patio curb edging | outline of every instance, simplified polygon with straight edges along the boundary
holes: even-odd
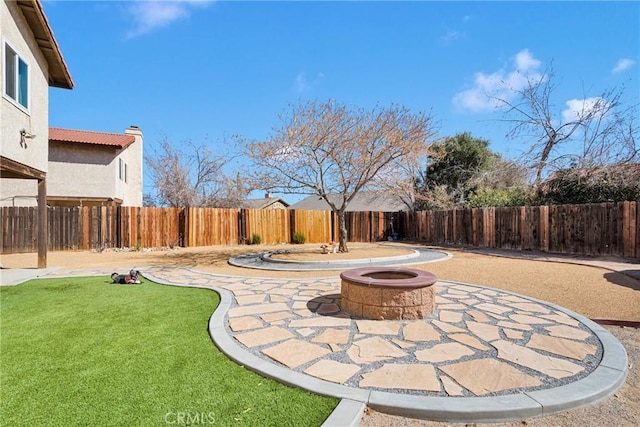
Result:
[[[311,260],[302,261],[273,258],[273,256],[282,252],[278,251],[270,251],[262,253],[261,259],[271,263],[290,264],[288,265],[303,263],[311,265],[332,265],[338,262],[341,264],[353,264],[357,265],[364,264],[395,262],[409,260],[415,258],[420,257],[420,251],[413,249],[411,253],[406,255],[390,256],[386,257],[359,259],[349,259],[337,261],[333,260],[309,261]],[[313,252],[310,250],[308,251],[302,250],[296,252]],[[291,253],[295,253],[295,251],[290,251]]]
[[[371,258],[359,260],[329,261],[313,261],[275,260],[267,256],[271,251],[237,256],[229,259],[228,263],[236,267],[275,271],[336,271],[359,267],[372,266],[404,266],[422,264],[445,261],[452,258],[452,254],[444,250],[424,248],[414,249],[418,256],[411,256],[403,255],[395,257],[391,257]]]

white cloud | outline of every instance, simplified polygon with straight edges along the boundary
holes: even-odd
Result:
[[[315,78],[313,80],[309,80],[304,72],[300,72],[296,77],[294,81],[294,90],[299,93],[306,92],[315,88],[320,85],[321,82],[324,78],[324,74],[320,72],[320,73],[316,74]]]
[[[440,37],[440,41],[445,45],[448,45],[457,40],[462,39],[466,37],[466,32],[453,28],[448,28],[448,26],[445,30],[445,34]],[[466,15],[460,20],[465,24],[471,20],[471,16]]]
[[[463,35],[463,33],[461,33],[455,30],[448,30],[447,33],[440,38],[443,43],[445,44],[449,44],[456,40],[460,39]]]
[[[205,7],[213,1],[211,0],[181,0],[175,1],[153,0],[137,0],[130,5],[127,10],[134,23],[134,29],[128,32],[127,37],[132,38],[151,32],[159,28],[165,27],[177,20],[189,17],[193,8],[198,7]]]
[[[534,58],[528,49],[524,49],[516,54],[515,58],[516,66],[516,71],[524,72],[532,69],[536,69],[540,67],[541,61]]]
[[[454,96],[453,103],[459,108],[476,112],[491,110],[502,104],[498,99],[509,100],[513,99],[517,92],[525,88],[530,79],[537,80],[541,79],[542,75],[539,71],[542,63],[531,54],[528,49],[523,49],[514,56],[512,70],[501,69],[489,74],[478,72],[474,74],[474,83],[471,88],[460,92]]]
[[[591,113],[600,111],[601,116],[607,109],[607,105],[606,100],[600,97],[593,98],[588,98],[580,100],[576,99],[572,99],[566,102],[567,107],[562,113],[563,123],[568,123],[582,118]]]
[[[617,63],[611,72],[616,73],[620,73],[632,67],[635,63],[635,61],[627,58],[621,58]]]

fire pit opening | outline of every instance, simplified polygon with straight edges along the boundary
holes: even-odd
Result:
[[[375,279],[382,279],[386,280],[399,279],[407,279],[417,277],[417,275],[411,272],[405,271],[400,272],[392,271],[377,271],[379,272],[374,272],[362,274],[363,277],[367,277]]]
[[[364,318],[378,320],[399,320],[420,319],[432,314],[435,306],[435,290],[432,285],[437,281],[436,276],[429,272],[406,268],[380,267],[366,267],[347,270],[341,274],[341,305],[343,310],[353,315]]]

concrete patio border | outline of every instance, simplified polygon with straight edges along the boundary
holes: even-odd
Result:
[[[430,263],[448,260],[453,256],[450,253],[443,250],[424,248],[416,248],[412,254],[387,257],[333,261],[309,261],[277,260],[270,256],[278,251],[269,251],[258,253],[237,256],[228,260],[229,264],[239,267],[265,270],[288,271],[334,271],[367,266],[403,266]]]

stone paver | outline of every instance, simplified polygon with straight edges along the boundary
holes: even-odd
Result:
[[[369,364],[390,359],[403,357],[408,354],[393,344],[382,338],[376,336],[376,337],[367,338],[353,343],[347,351],[347,354],[353,362],[363,364]]]
[[[527,347],[535,349],[543,350],[548,352],[578,360],[582,360],[589,355],[595,354],[597,347],[596,345],[575,341],[567,339],[537,334],[533,334],[527,344]]]
[[[360,320],[356,320],[356,325],[360,333],[368,334],[381,335],[397,335],[400,328],[400,324],[398,322],[390,321]]]
[[[444,343],[442,344],[438,344],[428,349],[420,350],[415,352],[416,358],[420,361],[433,363],[457,360],[464,356],[468,356],[476,353],[468,347],[458,343]]]
[[[510,361],[522,366],[538,371],[554,378],[563,378],[574,375],[582,371],[584,367],[567,360],[542,354],[528,348],[519,346],[511,342],[500,340],[491,343],[498,349],[498,358]]]
[[[354,375],[361,369],[358,364],[343,363],[332,360],[328,360],[322,359],[305,370],[304,372],[315,377],[336,383],[341,384],[345,382]]]
[[[590,336],[590,332],[572,327],[564,325],[558,325],[552,326],[545,327],[545,330],[549,332],[549,335],[553,336],[566,338],[578,340],[584,340]]]
[[[540,381],[536,378],[523,372],[504,362],[493,359],[476,359],[470,361],[453,364],[441,367],[442,370],[453,378],[460,384],[477,396],[482,396],[490,393],[508,390],[519,389],[527,387],[534,387],[540,385]]]
[[[413,321],[404,326],[403,332],[405,340],[421,342],[440,341],[442,337],[430,324],[422,321]]]
[[[234,332],[260,328],[263,327],[264,323],[258,319],[254,317],[250,317],[246,316],[248,317],[232,318],[229,321],[229,325],[232,331]]]
[[[311,340],[311,342],[318,343],[323,343],[346,344],[349,340],[350,330],[344,329],[327,329],[316,337]]]
[[[274,342],[283,340],[291,337],[294,335],[288,330],[275,325],[267,328],[235,335],[235,339],[237,340],[247,347],[255,347]]]
[[[428,391],[440,391],[440,384],[433,366],[427,365],[403,364],[390,364],[386,363],[380,368],[370,373],[366,373],[362,375],[363,379],[359,383],[360,387],[369,387],[395,389],[406,389]]]
[[[445,375],[440,375],[440,379],[442,382],[444,389],[448,396],[454,397],[459,396],[464,396],[464,389],[459,385],[455,381],[449,377]]]
[[[297,367],[305,363],[317,359],[332,352],[323,347],[309,343],[308,342],[296,339],[291,339],[275,346],[260,351],[275,360],[291,368]]]

